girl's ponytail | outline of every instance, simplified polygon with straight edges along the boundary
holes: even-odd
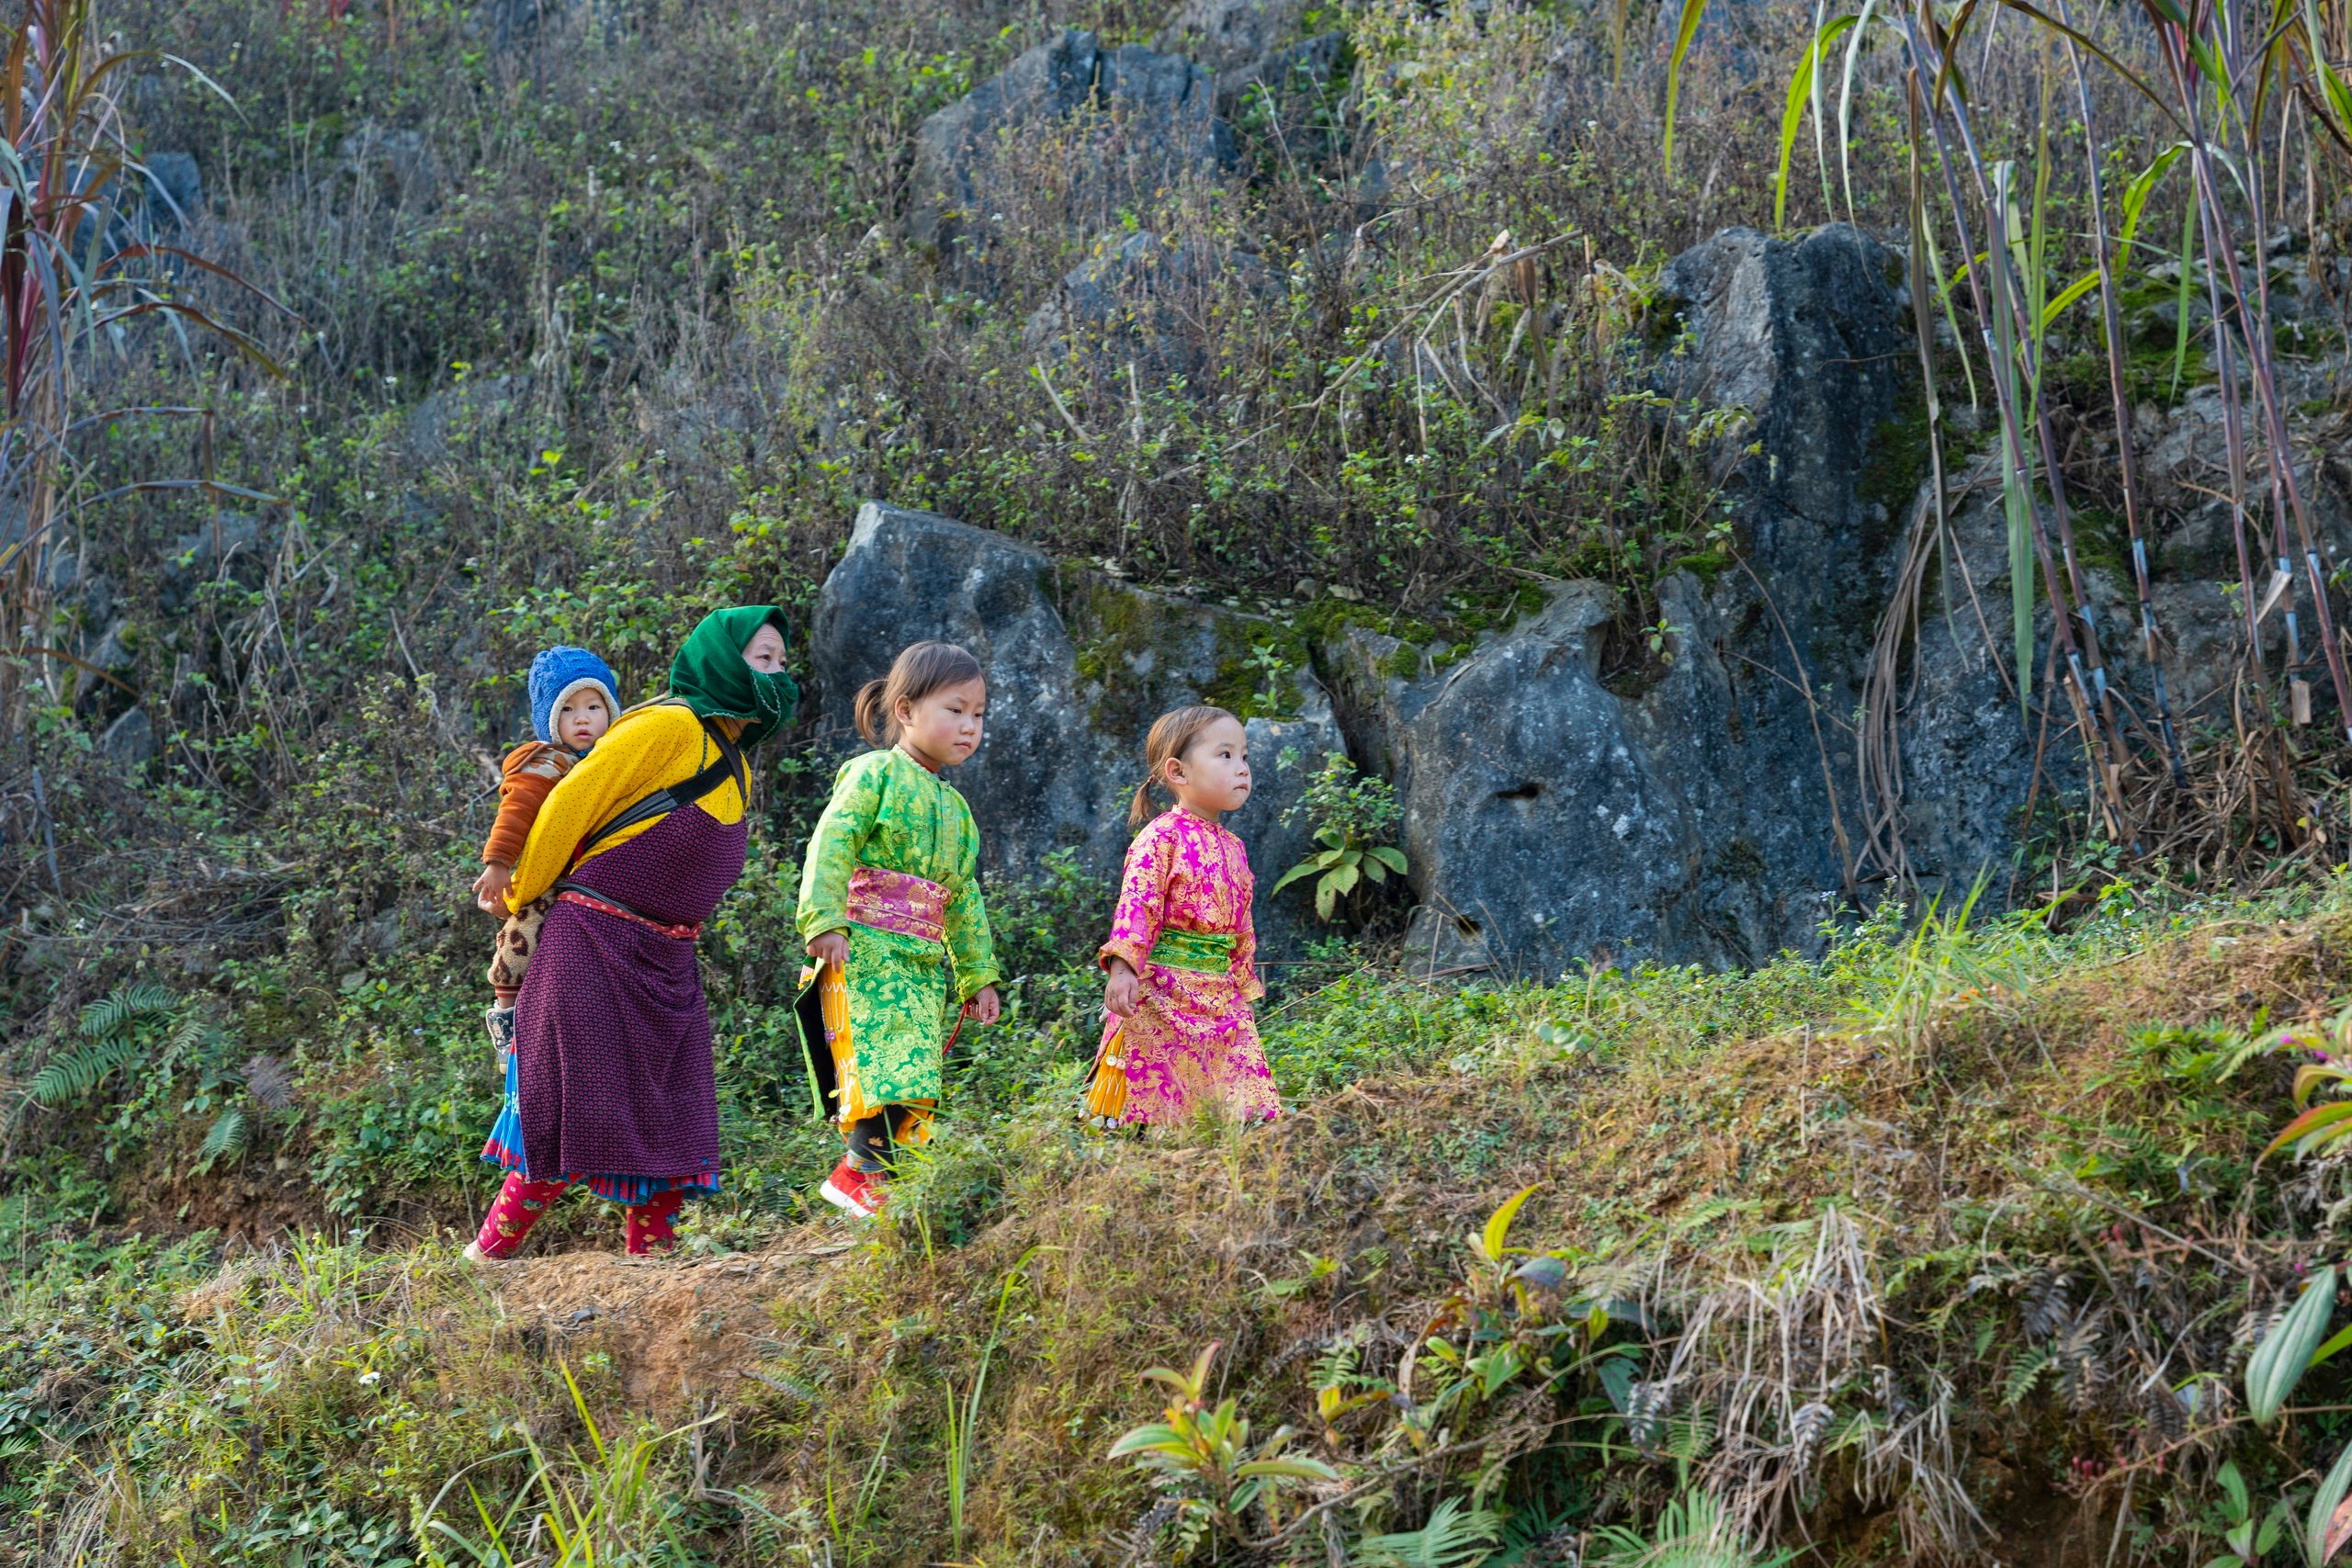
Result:
[[[1127,818],[1127,826],[1131,833],[1139,829],[1154,814],[1154,805],[1150,794],[1151,782],[1148,779],[1136,788]]]
[[[883,699],[888,680],[878,677],[864,684],[858,691],[854,702],[853,717],[857,731],[870,745],[879,749],[886,745],[887,715]]]

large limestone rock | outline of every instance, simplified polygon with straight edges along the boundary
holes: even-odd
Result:
[[[1661,292],[1677,307],[1687,343],[1666,358],[1659,378],[1663,389],[1707,408],[1748,410],[1748,428],[1720,444],[1733,464],[1725,490],[1737,513],[1747,556],[1806,653],[1836,662],[1858,654],[1874,627],[1895,527],[1887,497],[1865,494],[1865,481],[1915,359],[1906,307],[1894,277],[1895,257],[1859,231],[1836,223],[1792,243],[1741,228],[1729,229],[1674,258],[1661,277]],[[1894,488],[1897,504],[1910,498],[1906,481]]]
[[[1033,547],[931,513],[869,502],[858,513],[848,550],[821,589],[810,645],[822,739],[844,754],[859,747],[851,716],[856,689],[884,673],[901,647],[933,637],[967,647],[988,671],[989,709],[981,750],[949,776],[971,804],[982,832],[984,871],[996,875],[1031,876],[1047,852],[1069,847],[1097,874],[1114,875],[1125,853],[1127,805],[1140,776],[1143,736],[1159,713],[1201,700],[1232,703],[1265,682],[1250,653],[1275,641],[1279,628],[1261,619],[1136,589],[1093,570],[1057,562]],[[1295,900],[1270,905],[1263,891],[1306,852],[1306,827],[1280,820],[1310,775],[1343,743],[1319,686],[1304,671],[1285,678],[1284,720],[1254,717],[1247,724],[1256,793],[1228,824],[1248,841],[1261,892],[1258,918],[1270,949],[1280,951],[1295,927]]]
[[[963,99],[933,115],[918,129],[908,191],[907,231],[920,244],[975,255],[985,253],[992,236],[1022,215],[1004,211],[1008,203],[1025,198],[1042,173],[1023,160],[1047,158],[1056,171],[1069,170],[1070,215],[1101,228],[1125,209],[1188,175],[1212,173],[1231,159],[1230,133],[1214,114],[1212,73],[1189,59],[1133,44],[1107,48],[1091,32],[1072,28],[1024,53]],[[1055,136],[1083,139],[1084,146],[1053,146]],[[1083,111],[1093,117],[1080,128],[1069,127]]]
[[[1676,259],[1664,276],[1681,341],[1659,374],[1669,395],[1748,410],[1747,429],[1724,440],[1725,480],[1755,574],[1729,573],[1711,587],[1682,572],[1658,585],[1657,615],[1671,630],[1655,653],[1619,629],[1630,621],[1614,590],[1589,581],[1560,585],[1547,607],[1448,669],[1428,672],[1418,651],[1358,628],[1325,653],[1351,734],[1393,771],[1406,811],[1406,846],[1427,911],[1415,925],[1446,968],[1480,961],[1524,977],[1555,977],[1581,961],[1641,956],[1722,964],[1760,962],[1784,947],[1807,947],[1844,892],[1850,855],[1830,825],[1856,822],[1850,748],[1835,722],[1850,713],[1885,579],[1887,508],[1861,492],[1877,430],[1894,416],[1905,334],[1887,252],[1842,225],[1792,243],[1732,230]]]
[[[116,718],[104,732],[99,742],[100,750],[110,761],[126,773],[136,775],[156,754],[156,737],[153,722],[142,707],[132,706]]]
[[[1395,640],[1356,628],[1337,651],[1357,720],[1381,730],[1396,767],[1413,881],[1426,906],[1416,950],[1443,931],[1438,970],[1484,964],[1521,978],[1553,980],[1577,964],[1639,956],[1724,965],[1754,962],[1787,946],[1804,946],[1837,903],[1842,867],[1827,832],[1826,769],[1803,717],[1745,686],[1748,672],[1721,656],[1736,625],[1684,573],[1661,586],[1660,609],[1675,628],[1657,682],[1632,694],[1605,678],[1617,593],[1591,581],[1565,585],[1545,609],[1431,680],[1399,679]]]
[[[1939,558],[1952,579],[1950,614],[1939,602],[1922,604],[1905,680],[1901,735],[1907,871],[1922,884],[1965,887],[1983,865],[2007,863],[2018,848],[2018,811],[2030,791],[2049,712],[2041,787],[2051,798],[2079,799],[2085,771],[2067,696],[2047,683],[2052,613],[2038,584],[2033,619],[2036,661],[2023,719],[2016,690],[2007,526],[1996,468],[1980,457],[1952,507]],[[2152,609],[2161,639],[2158,653],[2175,728],[2185,746],[2199,729],[2226,731],[2234,721],[2244,637],[2234,541],[2227,502],[2211,494],[2211,477],[2223,464],[2221,399],[2207,387],[2169,411],[2143,411],[2141,471],[2152,506]],[[2141,643],[2137,593],[2119,520],[2079,515],[2075,525],[2098,648],[2110,681],[2126,694],[2148,728],[2132,736],[2144,744],[2155,728],[2154,681]],[[2324,562],[2336,569],[2352,549],[2352,498],[2323,463],[2298,466],[2298,479]],[[2293,584],[2298,636],[2322,728],[2334,704],[2330,682],[2316,657],[2307,584],[2299,572]],[[2275,681],[2290,657],[2284,603],[2261,623],[2265,681]],[[2267,551],[2255,559],[2258,585],[2269,576]],[[2056,537],[2056,519],[2045,505],[2044,526]]]

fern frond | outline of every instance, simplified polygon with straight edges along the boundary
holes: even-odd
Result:
[[[1714,1414],[1710,1406],[1702,1404],[1693,1406],[1683,1417],[1668,1420],[1663,1449],[1684,1465],[1695,1465],[1713,1450],[1716,1434]]]
[[[245,1063],[241,1070],[248,1090],[255,1101],[266,1110],[283,1109],[293,1102],[293,1078],[290,1071],[280,1058],[266,1053],[257,1053]]]
[[[1319,1388],[1336,1388],[1343,1386],[1355,1375],[1362,1349],[1351,1337],[1342,1337],[1332,1343],[1317,1358],[1312,1377],[1313,1386]]]
[[[2027,1397],[2041,1376],[2052,1364],[2054,1359],[2052,1352],[2046,1347],[2030,1350],[2015,1363],[2004,1382],[2001,1400],[2005,1408],[2014,1408]]]
[[[235,1160],[246,1151],[250,1138],[249,1122],[242,1107],[232,1104],[222,1111],[213,1124],[198,1152],[198,1172],[208,1171],[217,1160],[225,1159]]]
[[[140,1018],[167,1012],[177,1004],[172,992],[153,982],[138,982],[120,987],[85,1009],[80,1020],[79,1030],[84,1038],[95,1040],[113,1035]]]
[[[1382,1568],[1463,1568],[1485,1561],[1501,1532],[1501,1520],[1492,1510],[1476,1507],[1464,1511],[1458,1498],[1448,1498],[1439,1503],[1421,1529],[1368,1537],[1358,1548],[1357,1561]]]
[[[85,1095],[114,1072],[138,1058],[143,1051],[141,1043],[130,1036],[107,1039],[52,1058],[31,1078],[27,1089],[32,1101],[51,1110]]]

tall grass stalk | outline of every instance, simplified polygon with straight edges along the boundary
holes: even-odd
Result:
[[[1039,1248],[1033,1247],[1022,1255],[1002,1280],[989,1334],[982,1348],[976,1371],[959,1413],[953,1377],[947,1384],[946,1419],[948,1424],[945,1476],[951,1536],[956,1551],[963,1550],[967,1537],[966,1508],[981,1403],[993,1354],[1001,1344],[1003,1321],[1014,1292]]]
[[[1988,363],[1996,430],[1993,463],[2006,521],[2014,694],[2030,722],[2041,604],[2048,608],[2049,660],[2067,702],[2104,836],[2141,853],[2176,792],[2194,811],[2192,774],[2163,672],[2123,314],[2124,276],[2139,267],[2139,230],[2169,170],[2184,172],[2173,388],[2188,369],[2192,288],[2201,293],[2227,452],[2226,498],[2239,570],[2243,668],[2278,698],[2258,722],[2272,728],[2305,721],[2311,666],[2325,665],[2343,736],[2352,741],[2352,683],[2303,479],[2297,475],[2278,365],[2268,258],[2269,212],[2300,119],[2305,160],[2338,160],[2352,96],[2331,61],[2319,0],[2297,11],[2239,0],[2139,0],[2134,28],[2105,16],[2078,27],[2064,0],[1884,7],[1864,0],[1838,15],[1823,6],[1788,83],[1780,127],[1774,218],[1785,221],[1790,155],[1807,106],[1823,138],[1824,71],[1837,44],[1845,57],[1837,113],[1839,169],[1850,213],[1851,89],[1860,63],[1882,42],[1907,83],[1909,150],[1916,176],[1941,197],[1911,205],[1914,289],[1921,284],[1918,253],[1955,252],[1972,323],[1953,329],[1964,367],[1979,351]],[[2126,692],[2104,656],[2093,585],[2079,548],[2065,446],[2052,419],[2053,328],[2094,294],[2128,548],[2144,692]],[[1864,787],[1872,793],[1873,857],[1900,874],[1901,773],[1895,702],[1865,702]],[[1972,73],[1995,61],[1994,22],[2007,13],[2017,25],[2000,43],[2039,75],[2039,105],[2020,125],[1991,128],[2007,157],[1986,143]],[[2099,122],[2103,86],[2139,105],[2163,141],[2114,199],[2099,165],[2119,142]],[[1914,321],[1928,381],[1937,501],[1916,531],[1944,537],[1943,428],[1935,414],[1932,313],[1919,309]],[[1881,663],[1898,654],[1924,572],[1899,572],[1881,642]],[[2085,233],[2059,224],[2052,183],[2077,154],[2060,144],[2079,135]],[[1666,140],[1671,147],[1676,84],[1706,0],[1684,0],[1669,62]],[[2273,792],[2281,839],[2300,845],[2317,829],[2290,780]],[[2217,773],[2259,748],[2271,773],[2292,767],[2292,749],[2248,737],[2213,761]],[[2276,613],[2286,659],[2265,670],[2264,624]],[[2079,275],[2061,288],[2060,262],[2086,249]],[[1982,48],[1963,51],[1973,27],[1986,32]]]
[[[145,235],[131,197],[149,179],[127,141],[122,96],[146,55],[119,48],[99,28],[91,0],[25,0],[20,17],[0,40],[0,614],[6,616],[0,651],[0,721],[17,728],[27,668],[38,670],[51,701],[60,697],[65,671],[107,674],[55,644],[50,629],[50,555],[80,507],[100,498],[77,495],[75,446],[126,416],[197,414],[200,410],[155,405],[85,418],[82,383],[96,351],[122,344],[139,317],[204,329],[266,368],[276,368],[250,337],[212,319],[187,292],[187,274],[208,273],[237,280],[203,258]],[[131,488],[212,487],[209,474],[193,481],[149,481]]]
[[[680,1534],[681,1495],[656,1469],[662,1450],[719,1417],[718,1414],[628,1443],[607,1441],[568,1364],[561,1364],[562,1377],[592,1452],[551,1455],[526,1433],[522,1447],[498,1458],[527,1456],[532,1469],[505,1508],[497,1511],[465,1472],[450,1478],[429,1506],[418,1506],[412,1525],[427,1564],[471,1563],[482,1568],[509,1568],[532,1561],[551,1568],[594,1568],[598,1563],[684,1568],[696,1560]],[[481,1534],[471,1537],[440,1517],[443,1505],[462,1480]]]

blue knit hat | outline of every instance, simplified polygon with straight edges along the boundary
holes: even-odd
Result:
[[[586,686],[599,689],[615,718],[620,712],[615,674],[602,659],[584,649],[562,645],[541,649],[532,660],[528,682],[528,693],[535,732],[542,743],[555,744],[554,716],[567,698]]]

